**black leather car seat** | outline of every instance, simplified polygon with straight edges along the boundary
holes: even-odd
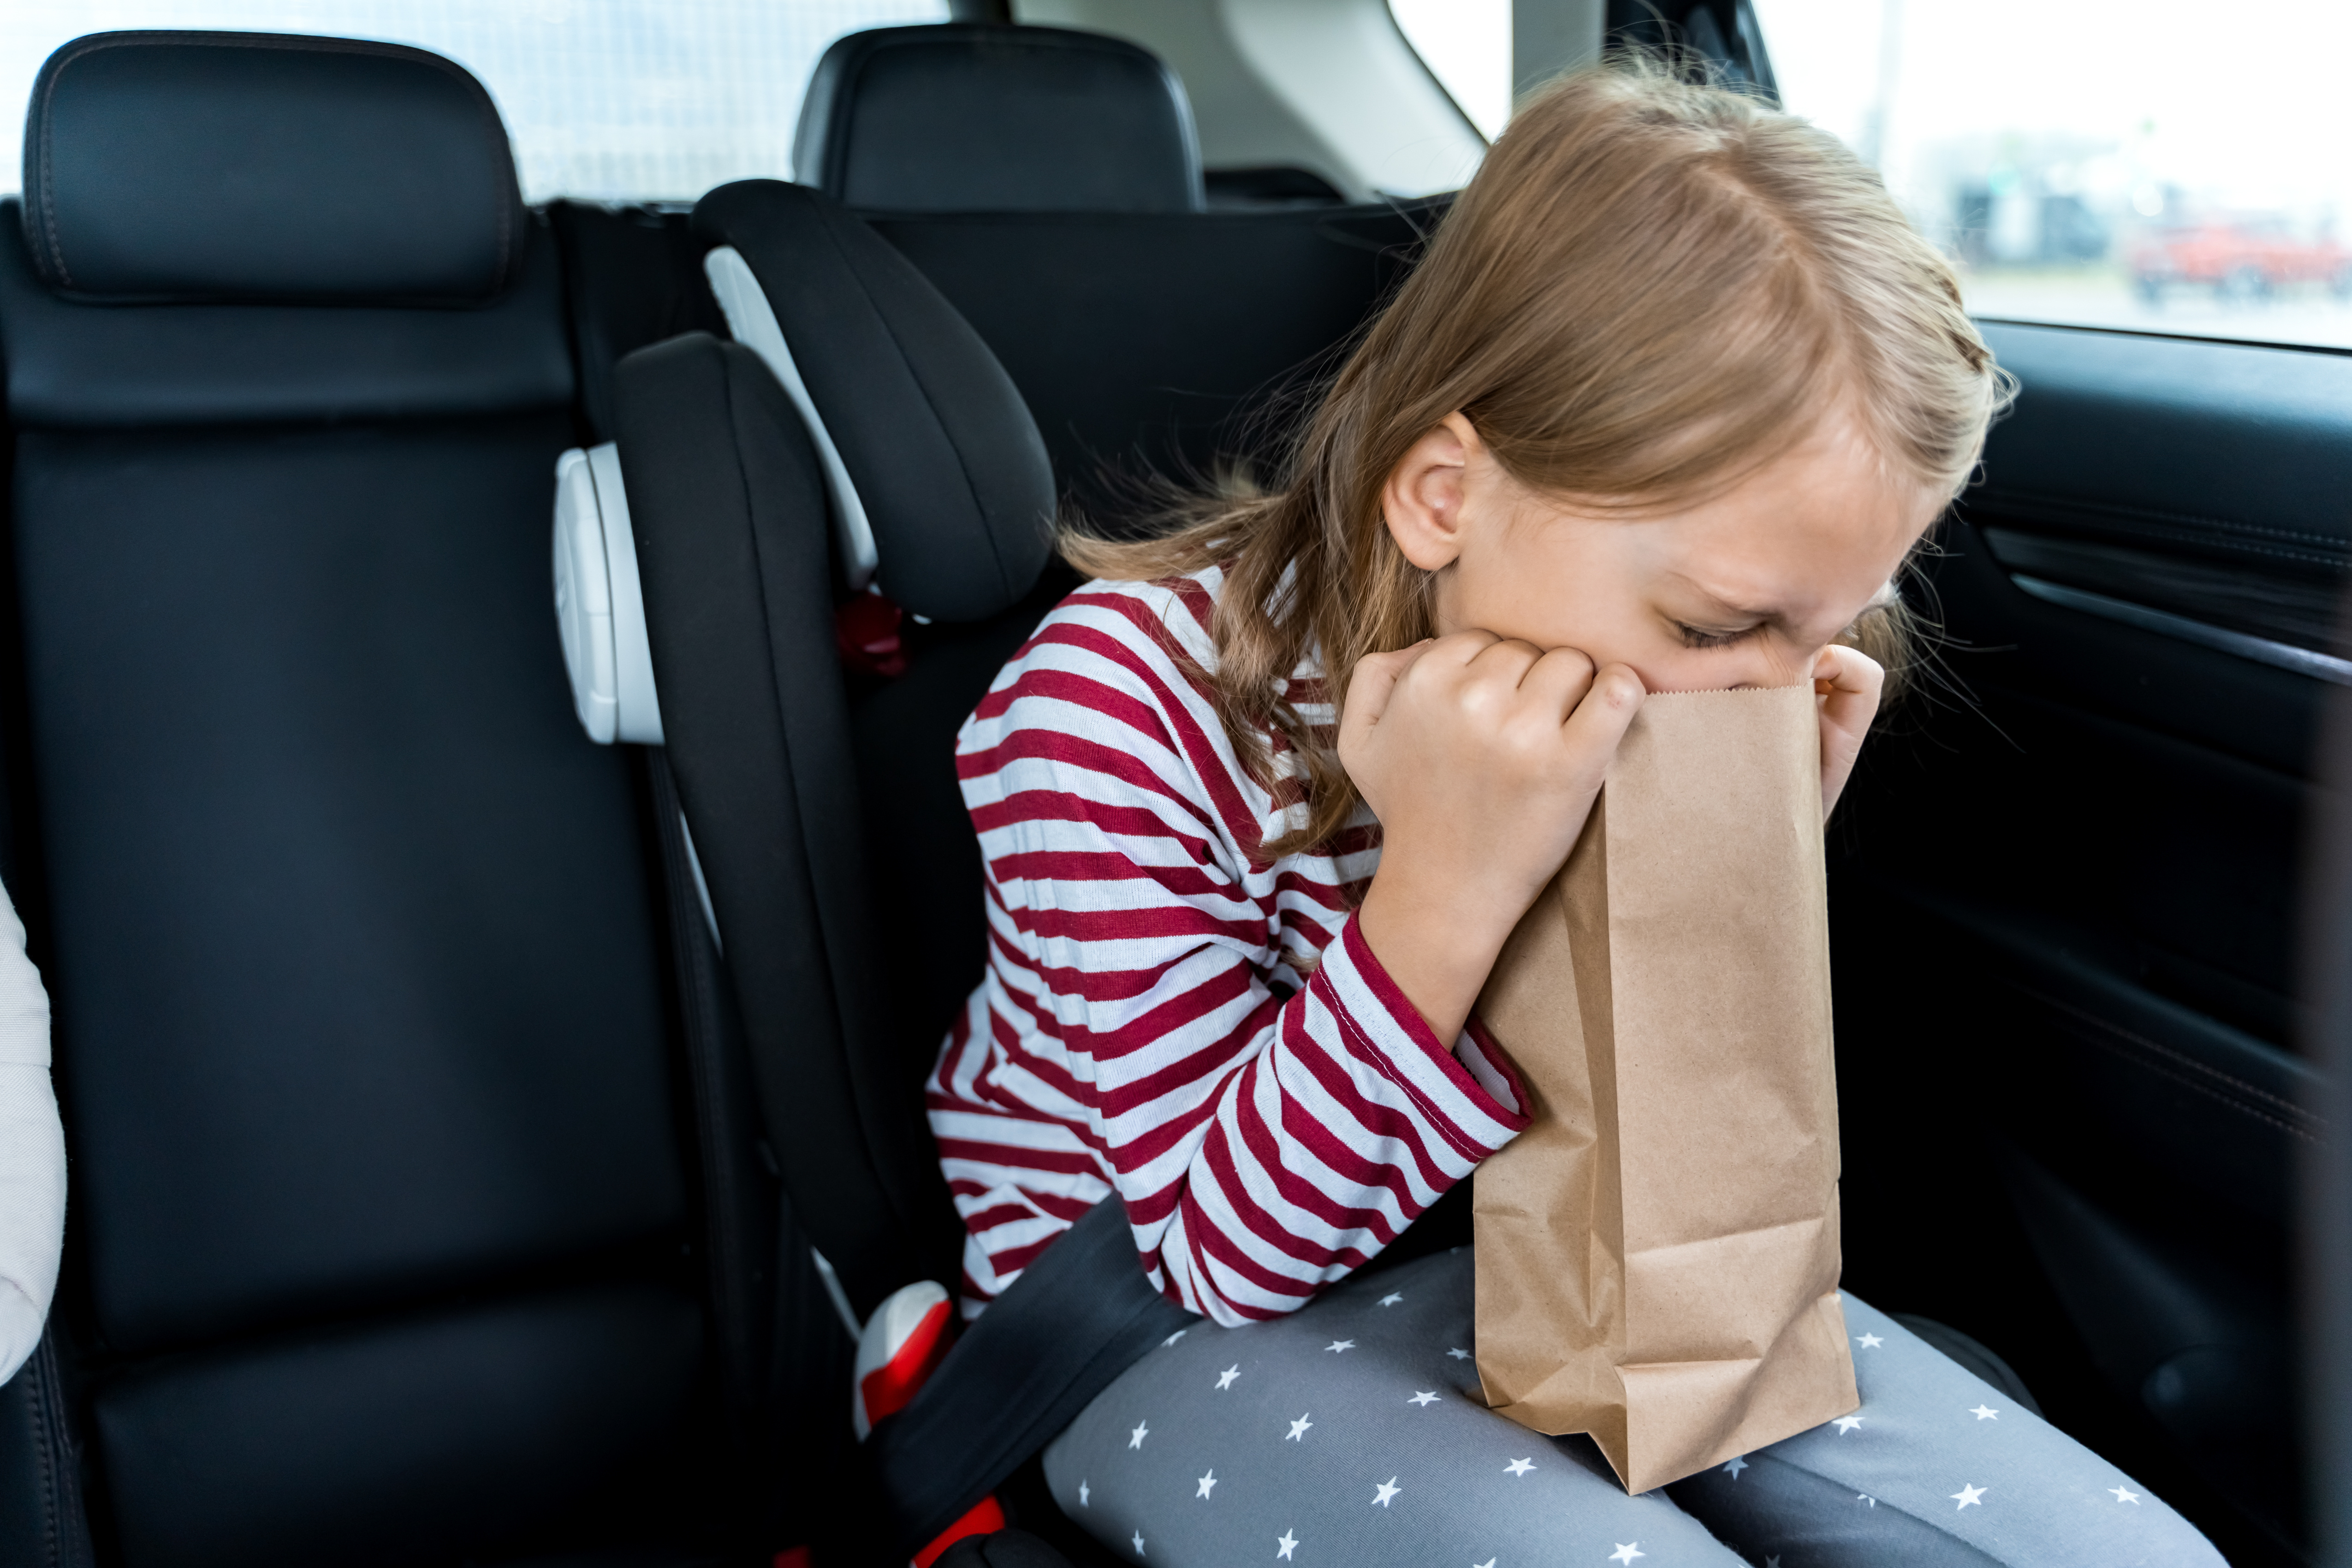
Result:
[[[794,177],[849,205],[872,210],[1178,213],[1200,211],[1204,205],[1202,173],[1189,101],[1175,74],[1150,51],[1108,36],[1055,28],[986,24],[947,24],[855,31],[835,41],[819,60],[803,98],[793,151]]]
[[[11,429],[14,712],[15,898],[32,917],[51,994],[73,1172],[67,1293],[0,1447],[41,1482],[6,1487],[47,1511],[0,1524],[7,1553],[154,1568],[506,1561],[693,1562],[710,1550],[714,1372],[688,1130],[675,1066],[639,780],[574,727],[547,605],[547,500],[555,456],[573,440],[575,388],[555,246],[520,197],[503,128],[484,89],[446,59],[391,45],[246,35],[138,32],[85,37],[53,57],[34,89],[22,205],[0,207],[0,319]],[[89,1523],[71,1516],[74,1441],[87,1460]]]
[[[904,1284],[959,1280],[962,1233],[922,1116],[921,1081],[985,961],[984,879],[957,782],[953,735],[1060,587],[1043,582],[1054,502],[1052,474],[1027,409],[987,348],[904,258],[839,205],[803,187],[750,181],[712,192],[694,213],[737,342],[693,331],[633,353],[619,367],[614,402],[629,525],[604,530],[608,552],[633,536],[633,569],[608,571],[614,605],[639,583],[664,736],[795,1210],[861,1315]],[[942,1446],[904,1454],[907,1415],[884,1422],[868,1446],[887,1489],[866,1517],[902,1560],[1015,1468],[1052,1429],[1071,1373],[1022,1352],[985,1361],[1003,1376],[981,1422],[949,1422]],[[866,599],[858,582],[870,563],[873,586],[906,610],[904,668],[887,675],[847,668],[836,656],[835,609]],[[1168,1308],[1135,1277],[1150,1342],[1165,1336]],[[1121,1279],[1133,1272],[1124,1220],[1104,1233]],[[1038,1529],[1060,1521],[1040,1490],[1024,1519]]]

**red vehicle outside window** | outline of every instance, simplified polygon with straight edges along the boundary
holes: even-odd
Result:
[[[2287,284],[2323,282],[2339,298],[2352,297],[2352,252],[2328,234],[2312,237],[2296,234],[2283,218],[2212,219],[2155,231],[2135,246],[2132,259],[2135,284],[2144,297],[2156,301],[2171,285],[2205,285],[2228,297],[2253,300]]]

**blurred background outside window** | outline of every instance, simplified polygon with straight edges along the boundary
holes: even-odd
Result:
[[[2352,48],[2352,8],[2336,0],[2274,0],[2230,27],[2208,0],[2142,0],[2129,7],[2091,0],[1753,0],[1787,106],[1837,133],[1876,167],[1916,223],[1962,263],[1967,304],[1979,316],[2352,347],[2352,131],[2334,93],[2300,79]]]
[[[694,199],[717,184],[742,177],[785,177],[803,89],[817,57],[835,37],[862,27],[946,19],[946,0],[0,0],[0,193],[21,188],[22,108],[42,61],[58,47],[86,33],[127,28],[200,28],[347,36],[416,45],[456,59],[485,82],[514,142],[525,199]]]
[[[2247,15],[2252,26],[2228,29],[2209,0],[1752,0],[1786,106],[1838,135],[1878,170],[1916,224],[1959,263],[1968,308],[1984,317],[2352,348],[2352,122],[2333,93],[2294,77],[2352,56],[2352,6],[2336,0],[2278,0]],[[1507,119],[1511,92],[1509,0],[1391,0],[1399,26],[1443,84],[1491,140]]]

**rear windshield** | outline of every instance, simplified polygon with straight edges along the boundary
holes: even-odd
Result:
[[[513,141],[526,199],[690,200],[730,179],[788,174],[792,140],[805,79],[824,46],[844,33],[870,26],[946,20],[946,0],[0,0],[0,192],[21,189],[23,107],[42,61],[58,47],[86,33],[129,28],[191,28],[332,35],[393,41],[428,48],[459,61],[483,81],[498,103]]]

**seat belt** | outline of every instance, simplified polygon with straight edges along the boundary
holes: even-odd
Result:
[[[1092,1399],[1151,1348],[1202,1320],[1153,1289],[1141,1269],[1123,1205],[1116,1195],[1100,1202],[1042,1252],[971,1327],[909,1404],[877,1427],[870,1443],[890,1510],[898,1558],[909,1558],[987,1496],[1065,1428]]]

